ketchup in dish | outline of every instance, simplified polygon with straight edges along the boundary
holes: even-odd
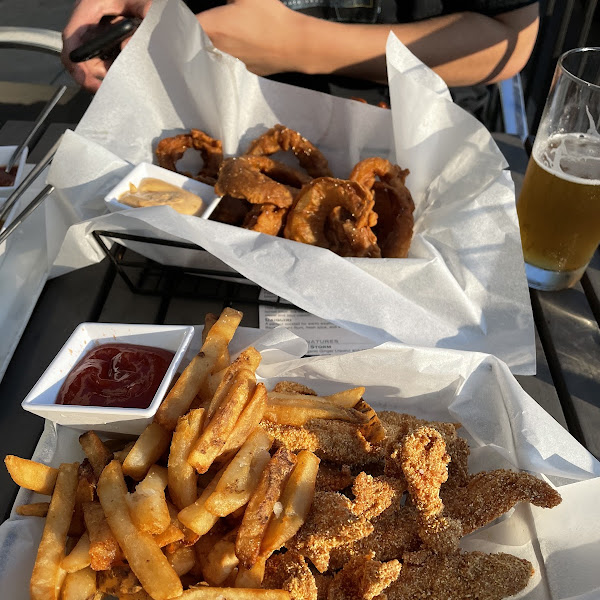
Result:
[[[127,408],[148,408],[174,356],[172,352],[158,348],[132,344],[114,343],[97,346],[87,353],[71,370],[59,391],[56,403],[70,405],[122,407]]]
[[[0,187],[9,187],[14,185],[16,178],[17,170],[17,166],[13,166],[10,171],[6,172],[5,170],[5,166],[0,166]]]

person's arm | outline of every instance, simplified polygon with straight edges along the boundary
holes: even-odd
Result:
[[[77,0],[72,14],[62,33],[63,45],[61,60],[68,71],[78,84],[87,89],[94,92],[98,89],[111,63],[98,58],[81,63],[72,63],[69,58],[69,54],[83,43],[104,17],[145,17],[152,0]]]
[[[538,3],[492,17],[466,12],[443,16],[409,24],[380,25],[335,23],[311,17],[292,11],[276,0],[230,0],[227,5],[209,10],[197,15],[198,20],[216,47],[241,59],[253,72],[263,75],[292,71],[314,74],[339,74],[377,81],[386,82],[385,46],[390,29],[418,57],[440,75],[449,86],[469,85],[482,82],[490,83],[511,77],[526,64],[534,45],[538,27]]]

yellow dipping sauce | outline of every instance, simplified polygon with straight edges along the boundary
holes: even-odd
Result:
[[[137,187],[130,182],[130,190],[119,197],[119,202],[132,207],[142,207],[168,205],[181,214],[198,216],[202,211],[204,204],[203,200],[198,196],[177,186],[171,184],[156,178],[143,178]]]

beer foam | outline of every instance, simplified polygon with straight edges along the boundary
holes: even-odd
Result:
[[[533,157],[538,165],[549,173],[568,181],[586,185],[600,185],[600,136],[597,131],[588,110],[588,117],[590,121],[590,128],[587,133],[558,134],[549,138],[546,143],[534,149]]]

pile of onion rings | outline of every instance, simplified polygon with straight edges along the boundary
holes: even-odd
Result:
[[[189,134],[182,134],[161,140],[156,150],[158,165],[177,172],[177,162],[189,147],[201,152],[203,167],[197,174],[182,173],[213,186],[222,199],[210,219],[325,248],[345,257],[402,258],[407,257],[412,237],[414,203],[405,182],[409,172],[383,158],[371,157],[356,163],[347,180],[333,177],[325,157],[320,150],[298,132],[281,125],[277,125],[251,142],[245,153],[238,157],[223,158],[221,143],[200,130],[192,129]],[[278,152],[291,152],[297,159],[299,168],[294,168],[271,157]]]

